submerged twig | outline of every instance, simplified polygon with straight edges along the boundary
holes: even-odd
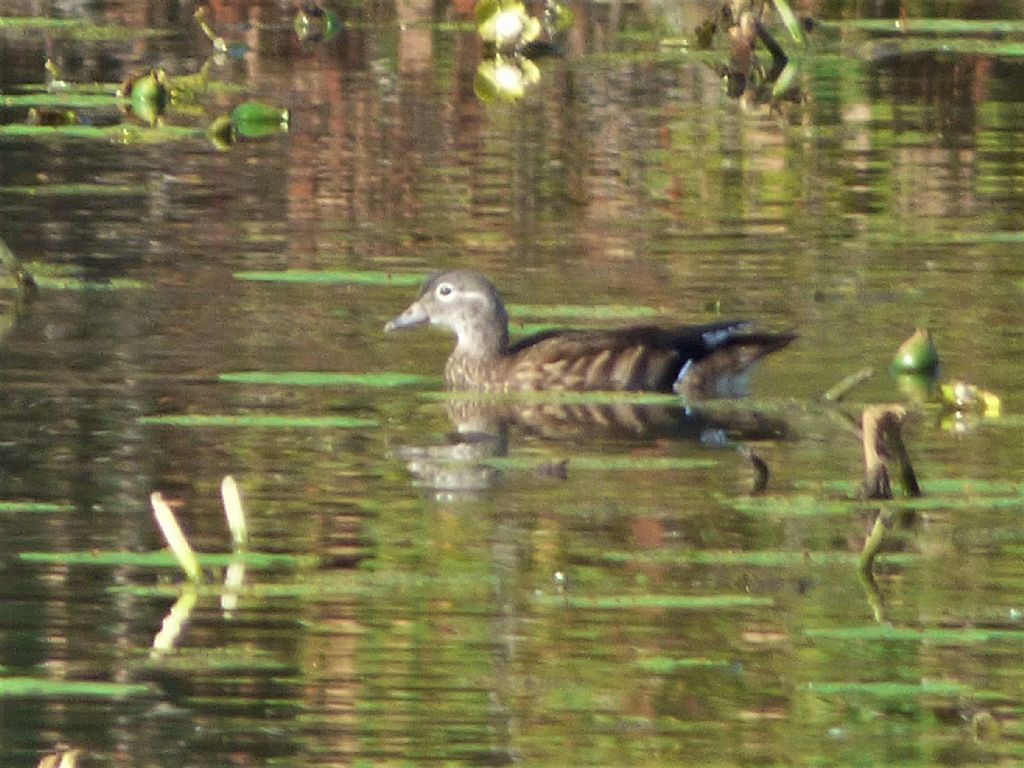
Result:
[[[865,367],[845,377],[824,393],[821,399],[831,402],[840,402],[853,389],[874,375],[875,371],[870,367]]]
[[[863,491],[865,498],[876,499],[892,499],[890,467],[894,468],[906,495],[912,497],[921,496],[921,490],[901,434],[901,423],[907,411],[900,405],[876,405],[865,409],[862,416],[862,439],[865,462],[865,473]]]
[[[742,445],[738,447],[738,452],[750,463],[754,473],[754,479],[751,491],[751,495],[758,495],[764,493],[767,487],[770,474],[769,469],[765,461],[756,454],[748,446]]]
[[[865,542],[858,560],[858,574],[861,582],[865,589],[875,620],[880,623],[884,618],[884,601],[873,574],[873,562],[881,547],[885,531],[891,524],[891,517],[886,512],[879,512],[876,517],[872,529]]]
[[[7,245],[3,238],[0,238],[0,263],[15,279],[19,288],[23,290],[28,290],[37,288],[36,283],[33,277],[22,265],[11,249]]]

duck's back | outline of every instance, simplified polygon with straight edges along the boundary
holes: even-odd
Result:
[[[694,394],[713,394],[723,377],[741,374],[762,356],[783,347],[793,339],[792,335],[744,333],[744,322],[725,322],[707,325],[670,328],[643,326],[614,331],[558,331],[543,333],[523,339],[511,347],[496,378],[502,381],[506,390],[606,390],[683,391]]]

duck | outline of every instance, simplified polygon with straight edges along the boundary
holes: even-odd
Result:
[[[544,391],[639,391],[673,393],[689,397],[730,396],[745,388],[745,377],[753,365],[767,355],[782,349],[798,337],[793,333],[751,332],[748,322],[739,320],[676,326],[641,325],[608,330],[550,330],[510,343],[508,315],[502,297],[491,281],[478,272],[463,270],[438,272],[427,279],[412,304],[383,327],[386,333],[427,325],[437,326],[456,334],[456,344],[444,367],[444,383],[449,390],[489,393]]]

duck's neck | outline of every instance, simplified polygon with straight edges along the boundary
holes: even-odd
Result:
[[[457,343],[447,362],[445,369],[445,378],[448,386],[456,389],[487,390],[491,389],[496,377],[500,377],[502,362],[508,354],[508,340],[507,321],[502,315],[501,322],[493,323],[479,323],[459,330]]]
[[[489,322],[468,324],[457,331],[457,343],[452,356],[484,362],[493,361],[504,357],[508,351],[508,323],[506,314],[502,312]]]

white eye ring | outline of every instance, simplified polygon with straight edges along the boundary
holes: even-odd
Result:
[[[448,283],[442,283],[437,287],[436,292],[437,296],[443,299],[449,299],[454,292],[453,286]]]

